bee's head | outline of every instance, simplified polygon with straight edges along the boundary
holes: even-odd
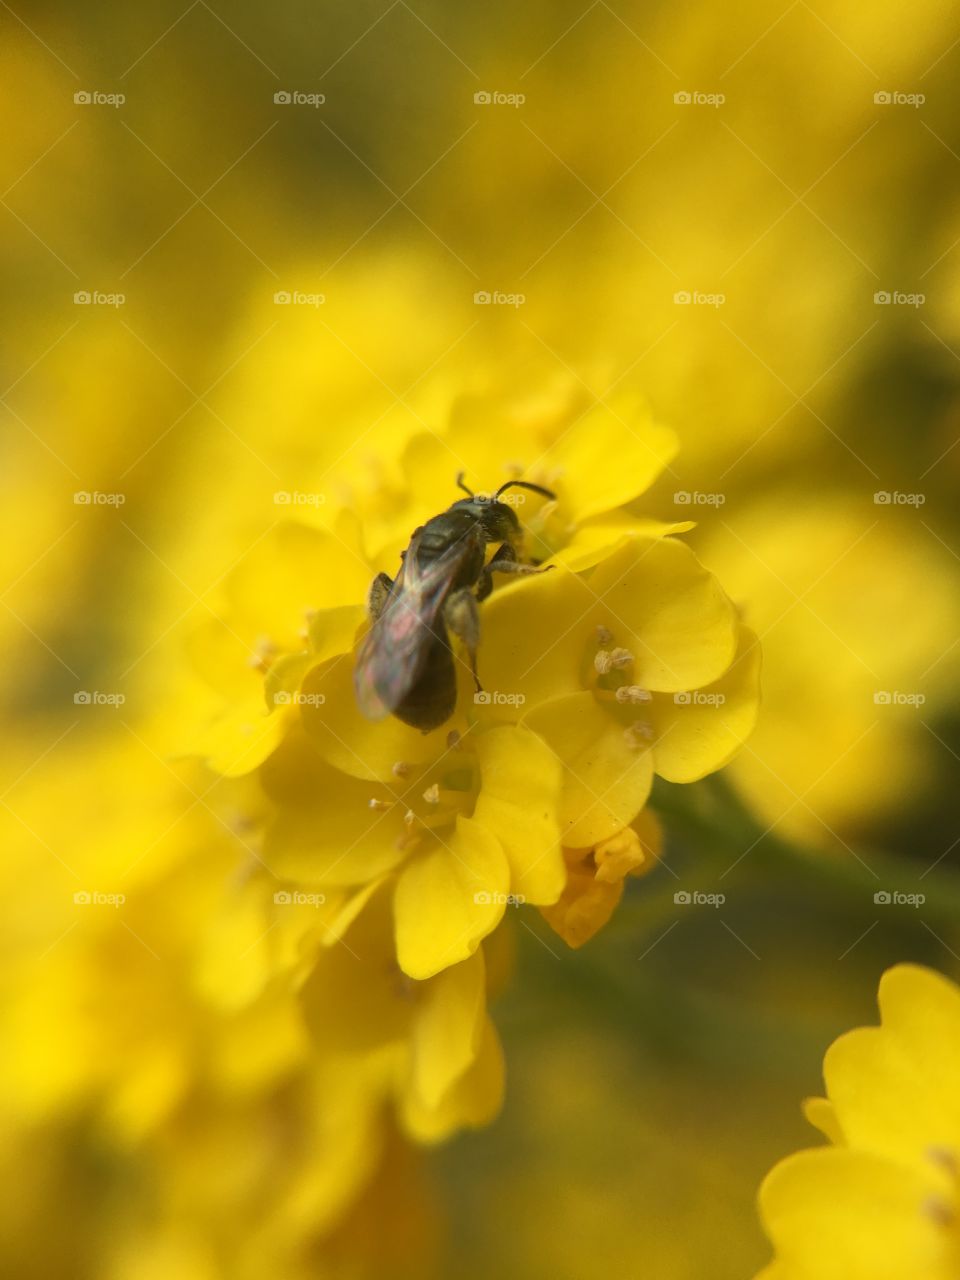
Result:
[[[501,495],[511,488],[521,488],[535,492],[553,500],[556,494],[546,488],[524,481],[508,481],[492,495],[474,494],[466,489],[470,496],[453,504],[454,508],[467,511],[482,524],[487,542],[519,543],[521,536],[520,522],[511,504],[501,500]],[[458,478],[458,485],[466,490],[461,474]]]

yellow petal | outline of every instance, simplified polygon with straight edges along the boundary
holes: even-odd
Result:
[[[956,1065],[960,1058],[960,989],[938,973],[920,966],[903,964],[888,970],[881,979],[879,998],[883,1026],[857,1029],[837,1039],[825,1055],[824,1072],[828,1094],[849,1144],[928,1168],[930,1149],[946,1146],[960,1153],[960,1095],[956,1081]]]
[[[563,505],[577,523],[627,504],[647,489],[677,453],[678,439],[672,431],[653,422],[648,411],[634,394],[625,393],[609,397],[606,403],[598,402],[564,431],[539,461],[547,470],[560,469],[558,487]]]
[[[583,660],[592,637],[588,618],[596,597],[582,578],[564,569],[552,569],[545,573],[496,586],[492,596],[482,605],[479,673],[486,691],[523,696],[526,711],[542,701],[581,690]]]
[[[948,1280],[955,1260],[949,1234],[927,1204],[930,1188],[910,1169],[868,1153],[842,1148],[826,1148],[798,1153],[774,1167],[760,1191],[761,1213],[786,1275],[801,1280]]]
[[[808,1122],[822,1133],[835,1145],[840,1146],[845,1145],[843,1135],[834,1108],[828,1099],[820,1097],[812,1097],[806,1099],[803,1104],[803,1113]]]
[[[662,537],[685,532],[694,527],[694,522],[689,521],[668,523],[618,514],[612,516],[595,518],[578,526],[567,544],[550,557],[552,563],[564,566],[574,572],[582,572],[594,566],[633,537]]]
[[[493,930],[503,915],[509,884],[509,864],[498,839],[478,822],[459,816],[454,834],[443,844],[438,843],[408,863],[399,874],[394,898],[397,956],[401,968],[412,978],[425,979],[473,954],[483,937]]]
[[[649,710],[649,718],[654,727],[653,759],[656,773],[670,782],[681,783],[692,782],[721,767],[729,761],[752,731],[759,711],[760,644],[748,628],[741,628],[740,646],[732,665],[720,679],[700,689],[674,694],[655,695]]]
[[[502,1049],[495,1029],[489,1017],[485,1017],[478,1051],[471,1067],[455,1082],[435,1109],[429,1111],[415,1093],[407,1096],[402,1113],[403,1125],[411,1137],[422,1143],[439,1142],[462,1127],[479,1128],[490,1123],[501,1109],[504,1090],[504,1066]]]
[[[353,654],[341,654],[312,669],[304,678],[300,693],[302,721],[317,751],[329,764],[354,778],[391,780],[393,765],[400,761],[412,764],[425,763],[441,756],[446,749],[447,737],[451,730],[466,731],[466,723],[461,713],[432,732],[424,734],[389,715],[378,721],[367,720],[358,709],[353,682]]]
[[[557,903],[541,908],[541,914],[559,936],[572,948],[578,948],[590,939],[608,922],[621,898],[623,890],[623,878],[613,881],[597,879],[591,865],[570,867],[566,888]]]
[[[426,1109],[434,1109],[454,1083],[475,1061],[482,1036],[485,1017],[485,968],[482,948],[478,948],[474,955],[461,963],[448,968],[426,983],[412,1028],[411,1051],[412,1087]]]
[[[614,636],[614,643],[631,651],[635,658],[633,682],[649,690],[680,692],[698,688],[720,678],[735,657],[739,636],[738,615],[714,576],[706,571],[686,545],[671,538],[634,540],[602,562],[590,575],[589,586],[599,599],[588,615],[592,624],[603,623]]]
[[[563,768],[553,751],[534,732],[520,726],[506,726],[475,734],[473,739],[481,767],[481,789],[474,811],[474,820],[497,835],[510,865],[511,892],[532,903],[552,902],[561,894],[565,878],[558,814]]]
[[[596,701],[591,693],[575,693],[537,706],[524,721],[545,740],[563,763],[565,769],[560,807],[563,845],[574,848],[588,848],[615,835],[635,818],[648,799],[653,777],[653,758],[650,749],[631,746],[623,723]]]

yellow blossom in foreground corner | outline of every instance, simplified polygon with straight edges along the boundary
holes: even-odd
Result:
[[[827,1135],[832,1145],[789,1156],[770,1172],[760,1192],[761,1215],[776,1251],[776,1259],[762,1274],[762,1280],[955,1280],[960,1273],[960,988],[932,970],[904,964],[885,972],[879,990],[881,1026],[857,1029],[839,1038],[826,1053],[824,1068],[827,1098],[807,1101],[806,1116]]]

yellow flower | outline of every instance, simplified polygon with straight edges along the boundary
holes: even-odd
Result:
[[[960,988],[929,969],[903,964],[888,970],[880,982],[881,1027],[856,1029],[837,1040],[828,1051],[823,1065],[828,1097],[807,1103],[808,1118],[828,1136],[833,1146],[802,1152],[784,1160],[770,1172],[760,1192],[761,1212],[777,1258],[763,1273],[764,1280],[952,1280],[960,1271]]]
[[[759,648],[752,634],[740,625],[734,604],[686,546],[672,538],[632,537],[585,575],[556,572],[504,587],[487,603],[484,675],[489,689],[522,696],[522,722],[545,740],[565,766],[561,818],[565,847],[591,847],[627,828],[646,803],[655,773],[672,782],[691,782],[725,765],[751,731],[758,709]],[[495,718],[500,712],[494,703],[483,711]]]

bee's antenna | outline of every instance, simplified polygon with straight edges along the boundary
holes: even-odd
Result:
[[[457,474],[456,482],[457,486],[467,493],[471,498],[475,496],[474,492],[468,488],[464,482],[464,472],[462,471]]]
[[[501,485],[494,496],[496,501],[508,488],[519,487],[535,492],[552,500],[556,500],[556,494],[552,491],[542,486],[533,483],[520,480],[512,480]]]

